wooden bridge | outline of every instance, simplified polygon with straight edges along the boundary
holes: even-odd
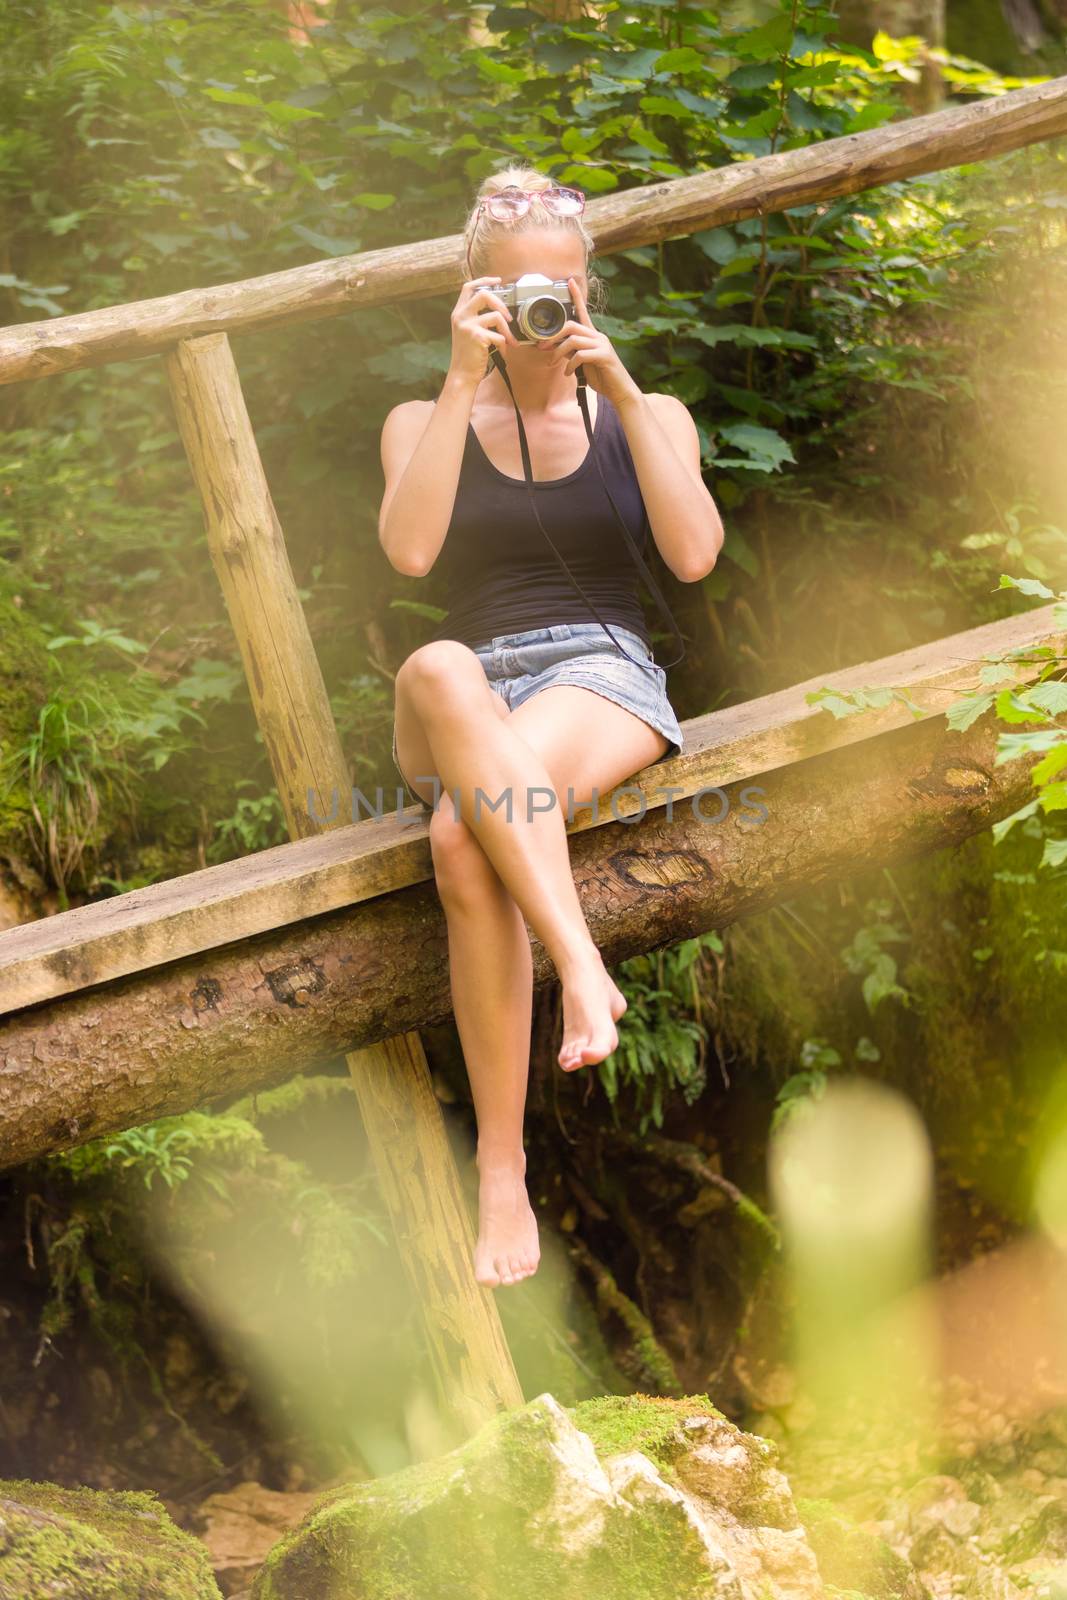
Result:
[[[387,790],[379,814],[352,821],[351,784],[244,401],[228,334],[456,290],[462,278],[462,239],[456,236],[320,262],[249,280],[11,328],[0,333],[0,382],[22,381],[140,356],[164,359],[181,436],[202,501],[211,554],[225,597],[293,842],[0,933],[0,1167],[286,1078],[314,1063],[345,1052],[386,1201],[420,1306],[443,1404],[464,1431],[523,1399],[491,1293],[472,1277],[473,1232],[417,1030],[450,1015],[446,932],[432,877],[425,813]],[[994,763],[997,727],[990,711],[956,733],[945,716],[990,659],[1006,661],[1004,682],[1027,683],[1067,648],[1062,611],[1050,605],[686,722],[686,752],[643,771],[569,824],[572,866],[591,933],[609,963],[721,926],[820,880],[937,849],[986,829],[1032,796],[1029,762]],[[600,255],[982,159],[1067,132],[1067,77],[977,103],[590,201],[585,216]],[[809,690],[897,689],[882,708],[838,720],[807,701]],[[550,961],[535,940],[535,985],[554,976]]]

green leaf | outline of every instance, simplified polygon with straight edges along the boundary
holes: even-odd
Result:
[[[1054,716],[1067,715],[1067,682],[1047,681],[1020,692],[1020,697],[1030,704],[1039,708]]]
[[[1056,599],[1055,593],[1039,580],[1030,578],[1019,579],[1002,573],[999,580],[998,588],[1014,587],[1024,594],[1035,597],[1047,599]]]
[[[691,236],[692,240],[704,254],[721,266],[727,264],[739,251],[742,247],[730,227],[723,226],[698,232]]]
[[[512,67],[481,52],[476,52],[474,58],[478,70],[487,80],[514,86],[524,83],[528,77],[528,73],[523,67]]]
[[[245,91],[216,87],[207,87],[203,91],[206,97],[214,101],[245,106],[262,106],[261,96]]]
[[[1057,868],[1067,863],[1067,837],[1060,839],[1046,838],[1041,863],[1042,867],[1049,868]]]
[[[954,731],[961,732],[966,730],[993,706],[995,698],[993,692],[966,697],[952,704],[945,712],[947,726]]]
[[[999,843],[1016,824],[1027,819],[1037,813],[1039,806],[1039,800],[1035,798],[1012,814],[994,823],[991,830],[994,843]]]
[[[669,50],[658,56],[655,63],[655,72],[681,73],[699,70],[705,66],[704,60],[696,50],[689,46],[685,46]]]
[[[779,63],[774,62],[748,65],[734,69],[722,82],[724,87],[739,91],[747,91],[771,86],[778,80],[780,72]]]
[[[197,132],[200,142],[208,148],[233,150],[241,148],[241,141],[225,129],[216,127],[204,127]]]
[[[1039,798],[1042,810],[1047,813],[1062,810],[1067,810],[1067,783],[1062,782],[1045,785]]]
[[[725,534],[723,553],[751,578],[758,579],[760,572],[759,561],[746,536],[738,530],[737,525],[731,522]],[[713,466],[719,464],[713,461]]]
[[[776,470],[785,462],[795,463],[792,447],[777,431],[747,422],[728,425],[720,430],[720,437],[735,448],[746,452],[753,459],[745,464],[757,466],[761,470]]]
[[[184,233],[177,233],[143,232],[140,237],[143,242],[150,245],[164,256],[168,256],[187,249],[194,244],[194,236]]]
[[[295,222],[291,227],[291,231],[320,252],[331,257],[337,257],[357,253],[361,247],[361,240],[356,236],[340,239],[333,238]]]
[[[787,12],[781,12],[761,25],[738,34],[722,33],[722,43],[732,54],[743,56],[765,58],[785,51],[793,39],[793,24],[791,15]]]

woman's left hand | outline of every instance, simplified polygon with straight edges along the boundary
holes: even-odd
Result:
[[[549,344],[552,362],[565,361],[564,372],[570,376],[579,364],[583,366],[590,386],[616,404],[640,392],[607,336],[593,325],[579,285],[574,277],[568,277],[567,282],[572,302],[577,309],[579,321],[569,320]]]

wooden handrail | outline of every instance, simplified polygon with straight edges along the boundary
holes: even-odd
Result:
[[[966,106],[950,108],[790,150],[592,199],[584,214],[598,252],[603,255],[742,219],[846,195],[912,176],[980,160],[1067,133],[1067,77],[1060,77]],[[254,278],[11,327],[0,332],[0,383],[12,383],[159,353],[177,341],[206,333],[247,331],[323,319],[363,307],[390,304],[457,290],[462,275],[462,236],[455,235],[319,261]]]

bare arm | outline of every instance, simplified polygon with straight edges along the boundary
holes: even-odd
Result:
[[[617,403],[645,503],[654,540],[667,565],[681,582],[698,581],[715,566],[725,533],[714,499],[702,480],[699,437],[694,421],[683,402],[667,394],[643,395],[636,385],[630,398]]]
[[[487,357],[493,348],[513,346],[518,342],[508,325],[513,315],[493,287],[502,281],[496,274],[464,282],[451,316],[452,357],[438,402],[406,402],[392,409],[382,427],[381,450],[385,489],[379,513],[379,540],[392,566],[407,575],[424,576],[436,562],[450,525],[476,390],[485,374]]]
[[[385,419],[380,442],[385,488],[379,515],[379,540],[393,568],[410,576],[424,576],[436,562],[450,525],[477,383],[449,373],[437,402],[407,401],[394,408]]]

